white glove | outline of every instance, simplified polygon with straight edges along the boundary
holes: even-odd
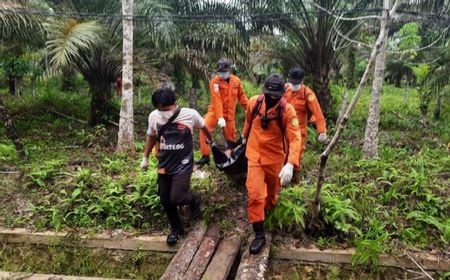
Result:
[[[222,128],[224,128],[226,126],[226,122],[224,118],[219,118],[218,121],[218,125]]]
[[[321,143],[325,143],[326,139],[327,141],[327,136],[326,132],[322,132],[324,133],[320,133],[318,136],[318,141]]]
[[[146,157],[144,156],[140,164],[140,168],[143,170],[147,170],[148,166],[148,157]]]
[[[284,186],[288,184],[291,180],[293,176],[293,170],[294,166],[290,163],[286,163],[279,174],[280,182],[281,180],[281,185]]]
[[[242,141],[241,139],[242,143],[242,144],[246,144],[247,140],[245,137],[242,137]]]

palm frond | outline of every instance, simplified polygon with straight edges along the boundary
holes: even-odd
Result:
[[[101,39],[101,34],[104,28],[95,21],[80,22],[74,19],[69,19],[67,20],[53,20],[45,24],[45,27],[47,31],[48,40],[46,46],[48,49],[52,64],[57,67],[67,66],[79,58],[81,51],[89,48],[98,43]]]

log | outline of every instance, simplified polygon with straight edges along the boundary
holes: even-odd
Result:
[[[258,254],[254,255],[249,254],[248,246],[251,242],[255,236],[252,235],[248,241],[240,264],[237,271],[235,279],[238,280],[254,280],[263,279],[268,267],[268,262],[271,243],[271,234],[266,234],[266,244],[262,251]]]
[[[202,278],[202,279],[207,280],[212,280],[210,279],[219,280],[223,280],[227,279],[227,277],[235,260],[241,244],[241,239],[237,236],[232,236],[222,240],[219,244],[217,249],[215,253]]]
[[[183,279],[190,280],[200,280],[206,268],[213,255],[218,243],[220,235],[220,224],[216,224],[209,228],[204,237],[190,265]]]
[[[184,274],[188,268],[205,234],[206,230],[206,226],[201,223],[197,223],[184,241],[182,245],[177,253],[172,259],[170,263],[167,267],[164,273],[159,280],[170,280],[183,279]]]
[[[4,279],[21,280],[25,279],[30,280],[50,280],[48,279],[56,280],[54,279],[63,280],[103,280],[112,279],[112,278],[89,277],[75,276],[58,275],[50,274],[38,274],[19,272],[12,272],[0,271],[0,279]],[[115,280],[121,280],[119,279],[113,279]]]
[[[326,249],[322,250],[316,247],[310,248],[302,248],[284,247],[285,246],[273,250],[273,259],[288,260],[294,260],[308,262],[313,262],[339,264],[351,264],[351,258],[355,252],[355,248],[343,249]],[[406,254],[412,256],[425,270],[450,271],[450,261],[444,257],[428,253],[416,253]],[[417,269],[417,265],[409,258],[402,256],[396,256],[380,255],[378,264],[382,266]]]

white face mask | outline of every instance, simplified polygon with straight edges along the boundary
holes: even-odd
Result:
[[[230,76],[230,72],[226,71],[228,72],[218,72],[218,75],[221,79],[225,80],[229,78]]]
[[[294,90],[294,92],[299,90],[301,88],[301,84],[297,84],[297,85],[292,84],[292,88],[291,86],[292,90],[293,92]]]
[[[159,117],[165,120],[169,120],[173,115],[175,113],[172,111],[163,111],[157,110]]]

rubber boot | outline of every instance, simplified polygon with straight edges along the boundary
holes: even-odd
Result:
[[[263,222],[258,222],[252,224],[255,235],[255,237],[250,246],[249,249],[250,254],[258,254],[262,249],[266,243],[265,236],[264,226]]]
[[[210,160],[209,156],[202,156],[202,158],[195,163],[199,165],[209,164]]]
[[[164,205],[164,208],[166,212],[171,228],[171,232],[168,236],[166,240],[166,242],[169,246],[174,245],[175,245],[180,238],[184,233],[184,230],[181,224],[177,209],[177,206],[173,205]]]
[[[189,206],[190,206],[190,219],[193,221],[195,221],[201,218],[201,199],[199,195],[194,195],[192,201]]]

